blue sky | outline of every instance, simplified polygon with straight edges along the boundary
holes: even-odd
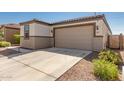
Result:
[[[94,12],[0,12],[0,24],[13,23],[17,23],[33,19],[34,18],[48,22],[54,22],[68,19],[75,18],[79,17],[88,16],[94,15]],[[124,34],[124,12],[97,12],[97,14],[105,14],[106,16],[106,18],[112,30],[113,34],[117,34],[122,33]]]

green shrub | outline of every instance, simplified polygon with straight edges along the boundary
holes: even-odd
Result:
[[[0,47],[7,47],[11,46],[11,43],[9,42],[4,41],[0,41]]]
[[[94,74],[97,76],[102,80],[118,80],[118,73],[119,75],[118,67],[114,64],[104,60],[96,59],[97,60],[93,60],[94,70]]]
[[[119,54],[111,50],[103,50],[99,53],[98,58],[100,59],[111,62],[115,64],[119,64],[121,61],[120,56],[118,55]]]
[[[15,44],[20,44],[20,35],[19,34],[15,34],[14,36]]]

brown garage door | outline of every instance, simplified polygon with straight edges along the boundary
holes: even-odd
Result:
[[[55,30],[55,47],[64,48],[73,48],[87,50],[92,50],[93,48],[93,25],[88,25],[84,26],[75,26],[71,27],[73,26],[69,27],[57,28]]]

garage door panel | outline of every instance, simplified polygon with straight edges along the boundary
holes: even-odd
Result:
[[[92,46],[93,34],[93,26],[91,25],[87,26],[83,26],[73,27],[61,28],[55,29],[55,47],[68,48],[75,48],[79,49],[92,50]]]

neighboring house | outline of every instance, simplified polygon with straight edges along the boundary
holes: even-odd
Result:
[[[18,24],[3,24],[5,25],[1,25],[0,28],[1,33],[3,33],[3,38],[1,39],[9,42],[14,43],[15,43],[14,36],[14,34],[20,34],[20,25]]]
[[[93,16],[80,18],[72,19],[59,22],[53,23],[48,23],[34,19],[30,21],[20,23],[21,27],[21,47],[29,48],[33,49],[46,48],[50,47],[67,48],[72,48],[77,49],[90,50],[97,51],[103,49],[105,49],[107,45],[107,41],[108,35],[112,34],[111,30],[108,24],[104,15],[96,15],[98,16]]]

